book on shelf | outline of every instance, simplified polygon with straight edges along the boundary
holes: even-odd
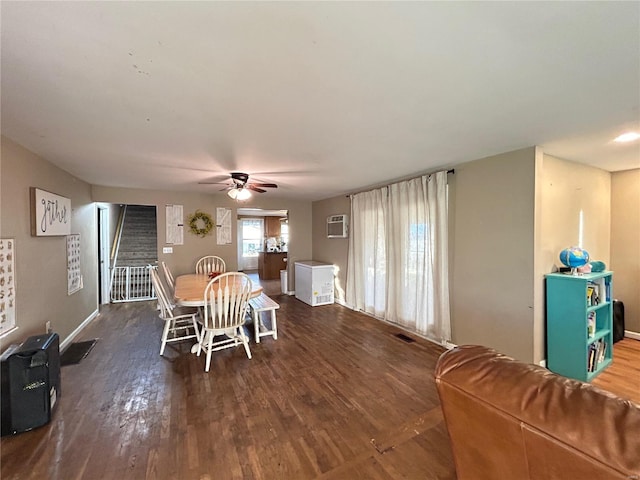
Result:
[[[590,338],[594,336],[595,335],[596,327],[596,315],[594,311],[588,313],[587,318],[588,322],[587,323],[587,329],[588,337]]]
[[[596,371],[600,363],[604,361],[606,357],[607,343],[602,339],[597,341],[590,344],[588,349],[587,362],[587,371],[592,372]]]
[[[600,363],[605,360],[606,356],[607,343],[604,341],[602,339],[599,343],[600,345],[600,350],[598,359],[598,363]]]
[[[592,342],[592,344],[590,344],[588,349],[587,364],[587,371],[592,373],[595,369],[595,346]]]
[[[600,304],[599,289],[599,285],[593,282],[589,282],[587,286],[587,306],[594,306]]]

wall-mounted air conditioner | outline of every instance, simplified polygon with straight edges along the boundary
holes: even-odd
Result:
[[[348,235],[348,215],[332,215],[327,218],[327,238],[346,238]]]

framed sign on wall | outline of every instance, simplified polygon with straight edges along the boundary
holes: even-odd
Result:
[[[231,224],[231,209],[223,208],[216,208],[216,221],[217,243],[219,245],[226,245],[232,243]]]
[[[69,235],[71,230],[71,200],[65,197],[33,187],[30,188],[31,200],[31,236],[54,236]]]

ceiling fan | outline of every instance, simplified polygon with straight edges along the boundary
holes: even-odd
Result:
[[[278,188],[277,184],[273,183],[249,182],[249,174],[241,172],[231,172],[230,175],[231,183],[227,182],[198,182],[201,184],[221,184],[228,185],[220,191],[228,191],[228,195],[232,198],[238,200],[245,200],[251,197],[251,191],[262,193],[266,192],[265,188]]]

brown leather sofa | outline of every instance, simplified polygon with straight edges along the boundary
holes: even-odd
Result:
[[[488,348],[479,346],[462,346],[443,353],[436,366],[436,382],[453,452],[458,480],[578,480],[640,479],[640,406],[585,383],[559,376],[539,366],[522,363]]]

